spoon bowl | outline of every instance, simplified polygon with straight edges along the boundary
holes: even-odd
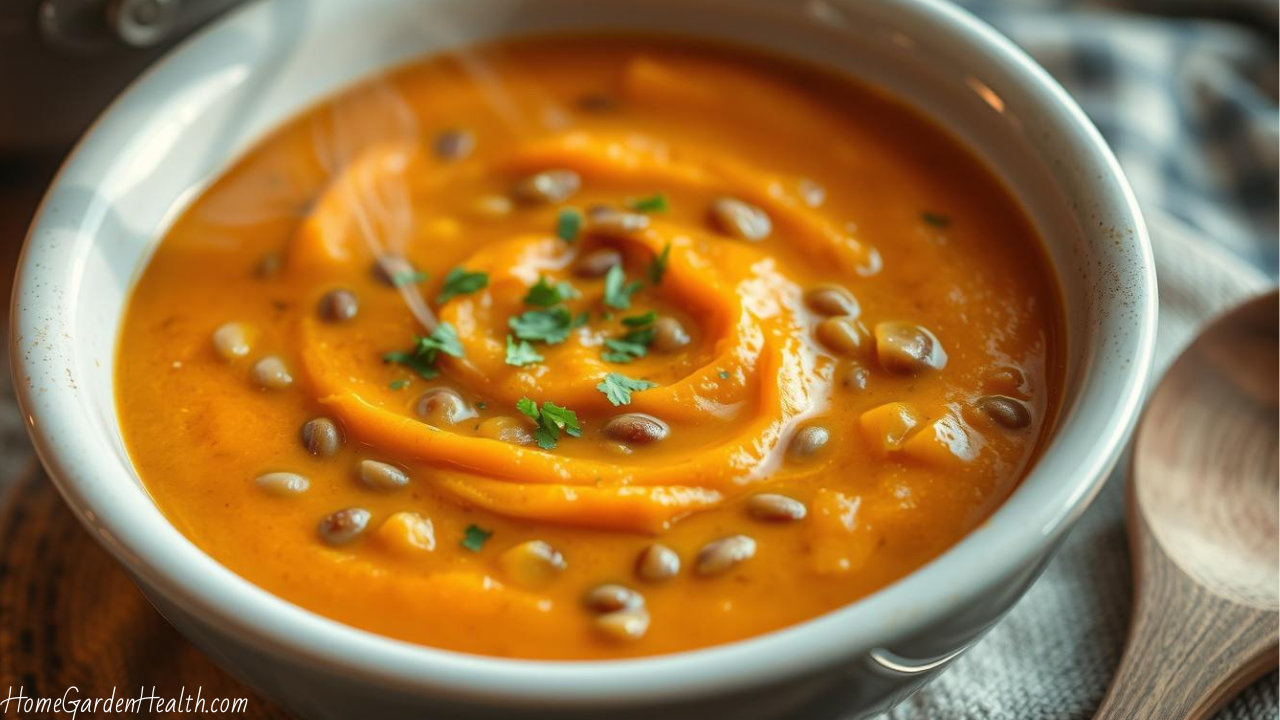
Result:
[[[1277,623],[1280,619],[1280,467],[1280,423],[1277,419],[1280,328],[1280,298],[1274,290],[1220,317],[1182,353],[1151,396],[1136,436],[1129,493],[1129,521],[1136,587],[1132,628],[1117,676],[1095,718],[1206,718],[1247,683],[1277,666]]]

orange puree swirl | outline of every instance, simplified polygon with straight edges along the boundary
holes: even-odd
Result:
[[[832,368],[819,360],[807,323],[801,287],[789,278],[786,262],[763,251],[760,244],[718,233],[712,223],[681,222],[654,213],[647,228],[630,234],[605,235],[588,232],[573,244],[556,236],[552,222],[531,223],[528,231],[473,247],[458,265],[489,275],[487,288],[437,304],[414,288],[402,289],[414,307],[420,300],[437,307],[438,318],[456,328],[465,352],[461,359],[442,355],[437,366],[452,387],[510,409],[524,396],[577,411],[587,434],[621,411],[650,414],[671,426],[672,443],[623,454],[594,453],[586,440],[566,438],[550,451],[433,426],[416,416],[401,395],[386,389],[378,356],[424,331],[406,307],[406,324],[375,346],[338,341],[337,331],[309,315],[299,321],[296,340],[314,395],[341,418],[353,438],[421,468],[434,485],[464,501],[510,516],[625,531],[658,531],[681,516],[725,502],[780,471],[780,451],[804,418],[823,408],[830,394]],[[826,264],[849,276],[875,274],[879,256],[807,206],[797,192],[795,179],[769,175],[741,161],[670,150],[639,135],[611,137],[575,132],[524,147],[486,167],[468,171],[514,178],[549,169],[575,170],[584,185],[627,189],[631,197],[659,187],[678,205],[729,195],[767,211],[776,236],[785,238],[807,262]],[[568,303],[573,313],[601,311],[602,282],[574,278],[571,263],[588,249],[606,245],[621,251],[629,277],[635,280],[669,243],[669,263],[659,285],[647,284],[626,315],[652,309],[677,311],[690,320],[693,342],[677,353],[651,353],[623,366],[602,360],[603,339],[617,334],[616,323],[589,323],[575,329],[564,343],[537,346],[546,361],[518,368],[505,362],[508,319],[528,309],[522,299],[538,278],[572,283],[582,294]],[[333,181],[291,243],[286,269],[332,283],[365,282],[379,242],[395,232],[395,212],[371,213],[369,197],[392,197],[408,176],[427,189],[465,181],[462,170],[433,163],[410,150],[387,146],[369,149]],[[611,371],[654,381],[656,388],[633,394],[631,405],[615,409],[595,386]],[[714,428],[715,441],[688,452],[673,452],[683,428]]]

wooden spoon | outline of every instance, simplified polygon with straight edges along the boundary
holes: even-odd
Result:
[[[1277,665],[1280,588],[1280,542],[1277,393],[1280,300],[1275,291],[1241,306],[1213,323],[1176,361],[1150,399],[1135,442],[1128,502],[1128,521],[1135,576],[1135,601],[1131,630],[1117,675],[1095,718],[1099,720],[1137,719],[1198,720],[1209,716],[1246,685]]]

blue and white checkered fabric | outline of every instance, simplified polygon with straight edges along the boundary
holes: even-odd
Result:
[[[1162,370],[1206,320],[1226,307],[1273,285],[1277,274],[1277,14],[1277,0],[960,0],[1020,44],[1072,93],[1112,145],[1132,184],[1150,226],[1160,285],[1160,320],[1156,365]],[[1132,584],[1124,522],[1124,476],[1113,477],[1035,586],[1001,623],[936,681],[891,713],[892,720],[1085,720],[1091,718],[1114,673],[1126,636]],[[1217,720],[1278,720],[1276,673],[1255,683],[1220,712]]]
[[[1114,149],[1144,209],[1163,210],[1208,240],[1219,243],[1274,278],[1277,273],[1277,159],[1280,116],[1277,112],[1277,3],[1273,0],[1112,0],[1106,3],[1061,0],[961,0],[963,4],[1019,43],[1075,97]]]

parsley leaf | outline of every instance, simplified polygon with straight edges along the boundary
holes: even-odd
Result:
[[[610,403],[615,406],[630,404],[632,393],[657,387],[655,383],[649,381],[633,379],[620,374],[611,372],[595,387],[605,394]]]
[[[602,359],[611,363],[628,363],[635,359],[645,356],[656,335],[656,330],[652,325],[657,319],[657,311],[650,311],[645,313],[622,318],[623,324],[634,329],[626,333],[620,338],[610,338],[603,341],[608,351],[602,354]]]
[[[730,378],[731,376],[729,372],[722,370],[718,373],[719,378],[726,380]]]
[[[578,210],[571,208],[564,208],[559,213],[556,226],[556,235],[563,240],[569,243],[573,243],[577,240],[582,224],[582,215]]]
[[[639,282],[626,282],[625,272],[620,265],[614,265],[608,271],[605,278],[605,291],[604,300],[605,304],[611,307],[625,310],[631,308],[631,297],[644,286]]]
[[[516,337],[522,340],[541,341],[551,344],[557,344],[567,339],[574,325],[574,320],[570,312],[562,306],[543,310],[531,310],[509,318],[508,325]]]
[[[628,332],[620,339],[605,339],[604,344],[611,352],[604,353],[602,357],[605,361],[613,363],[628,363],[647,354],[648,347],[653,341],[656,331],[650,327],[645,329]]]
[[[525,304],[542,307],[550,307],[580,296],[578,291],[566,281],[551,285],[544,276],[540,276],[537,282],[530,288],[523,301]]]
[[[630,327],[643,327],[654,323],[657,318],[657,312],[652,310],[643,314],[626,317],[622,318],[622,323]]]
[[[656,286],[660,284],[666,271],[669,260],[671,245],[668,241],[664,246],[662,251],[653,258],[647,268],[647,273],[651,284]]]
[[[948,227],[952,221],[949,216],[929,211],[922,212],[921,218],[927,223],[935,227],[942,228]]]
[[[533,436],[541,449],[548,450],[555,448],[562,431],[572,437],[581,437],[581,429],[575,412],[548,401],[543,403],[540,410],[535,401],[525,397],[515,403],[518,411],[535,421],[537,425]]]
[[[428,274],[422,271],[408,270],[399,272],[392,276],[391,281],[393,287],[399,288],[424,282],[429,278]]]
[[[493,532],[482,528],[474,524],[470,524],[464,531],[464,537],[460,544],[465,548],[473,552],[479,552],[488,539],[492,536]]]
[[[383,361],[403,365],[413,370],[425,379],[431,379],[439,375],[434,365],[440,352],[459,358],[463,357],[464,351],[454,327],[446,322],[441,322],[429,336],[420,336],[416,338],[414,347],[407,351],[397,351],[384,354]]]
[[[389,385],[390,389],[395,390],[400,390],[406,387],[410,384],[410,380],[402,378],[391,382]]]
[[[460,267],[455,267],[447,275],[441,292],[436,299],[437,304],[443,304],[457,295],[470,294],[487,287],[489,282],[489,274],[482,272],[469,272]]]
[[[506,364],[519,367],[544,361],[544,357],[535,351],[529,342],[521,340],[518,344],[512,336],[508,335],[506,341],[506,355],[505,360]]]
[[[654,195],[634,200],[630,202],[630,208],[636,211],[645,213],[664,212],[669,209],[669,204],[666,196],[662,193],[656,193]]]

